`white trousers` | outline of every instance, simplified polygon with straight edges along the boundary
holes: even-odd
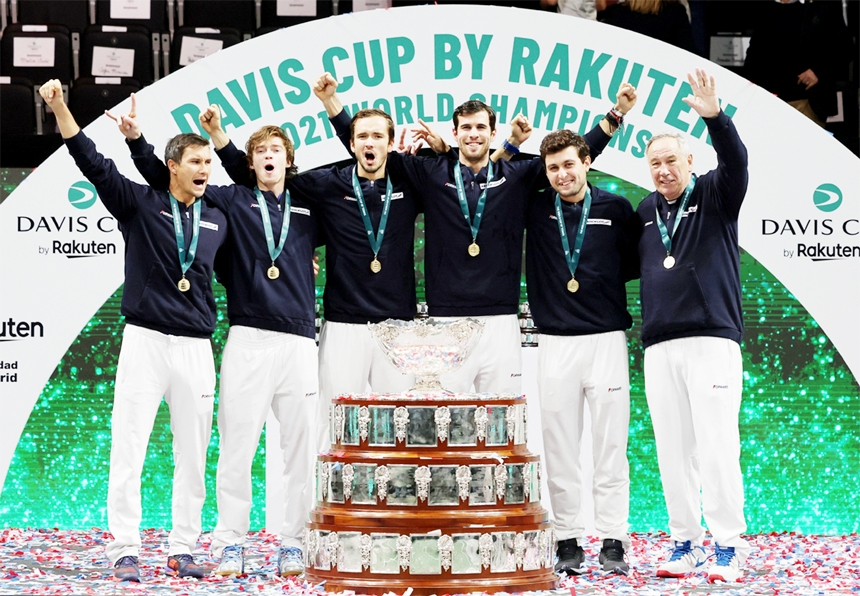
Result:
[[[654,431],[658,459],[672,540],[701,545],[705,535],[702,514],[716,543],[724,547],[734,547],[740,563],[744,562],[749,552],[749,545],[740,535],[745,532],[743,480],[740,465],[740,444],[738,420],[742,391],[742,362],[739,344],[728,339],[711,337],[692,337],[664,341],[645,349],[645,389]]]
[[[232,326],[223,352],[218,417],[220,441],[216,484],[218,522],[212,536],[211,555],[219,559],[224,547],[235,544],[244,545],[249,528],[252,499],[251,467],[270,407],[279,423],[283,462],[284,522],[279,532],[283,546],[301,547],[301,539],[311,505],[313,487],[314,437],[318,382],[316,345],[312,339],[290,334],[241,326]]]
[[[372,336],[366,324],[354,324],[326,321],[321,330],[319,353],[319,381],[320,393],[318,416],[316,449],[321,452],[328,450],[331,446],[329,423],[329,410],[332,399],[342,394],[365,393],[368,383],[374,393],[399,393],[409,390],[414,384],[414,376],[401,374]]]
[[[453,392],[470,392],[472,388],[479,393],[522,394],[522,352],[521,333],[517,315],[495,315],[470,317],[484,322],[484,328],[471,354],[460,369],[440,376],[442,387]],[[457,320],[466,317],[437,317],[436,320]]]
[[[125,326],[117,369],[111,425],[111,446],[107,509],[109,529],[115,539],[106,546],[107,555],[112,563],[124,556],[138,556],[141,544],[139,529],[142,515],[140,490],[141,476],[149,440],[162,398],[168,403],[173,441],[174,472],[172,494],[172,529],[169,535],[169,555],[191,553],[196,546],[201,529],[201,512],[205,499],[205,475],[206,455],[211,433],[214,400],[215,372],[210,340],[169,335],[132,325]]]
[[[613,539],[622,541],[625,549],[629,549],[628,525],[629,505],[629,468],[626,454],[630,411],[630,395],[627,342],[623,330],[582,336],[541,335],[538,350],[538,381],[541,415],[541,422],[549,491],[554,518],[554,530],[559,540],[584,538],[585,528],[582,503],[581,443],[583,428],[584,405],[587,400],[591,418],[591,432],[593,440],[593,491],[595,526],[601,540]]]

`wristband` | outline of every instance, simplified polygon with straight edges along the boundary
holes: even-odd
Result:
[[[615,128],[621,128],[624,119],[624,115],[614,107],[605,115],[606,120]]]
[[[502,146],[505,151],[512,156],[518,155],[520,153],[520,149],[512,144],[508,140],[504,140]]]

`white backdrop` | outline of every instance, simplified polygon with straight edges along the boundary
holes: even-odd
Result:
[[[704,66],[715,75],[719,93],[750,152],[750,187],[740,218],[740,245],[777,277],[814,317],[857,377],[860,366],[860,315],[856,306],[860,297],[860,160],[826,133],[766,91],[701,58],[648,38],[586,20],[551,13],[496,7],[430,5],[343,15],[268,34],[219,52],[165,78],[139,92],[139,117],[146,135],[160,153],[169,136],[195,130],[196,114],[211,102],[222,105],[226,130],[239,145],[261,124],[282,124],[295,139],[299,166],[311,168],[348,157],[333,135],[309,84],[325,70],[332,70],[341,83],[340,94],[347,107],[364,102],[391,112],[399,126],[421,118],[451,135],[450,110],[469,97],[483,99],[498,109],[498,140],[509,134],[508,122],[521,110],[530,117],[537,131],[522,149],[535,153],[544,134],[563,125],[584,133],[609,108],[619,83],[628,79],[637,86],[640,99],[619,138],[595,165],[601,170],[651,189],[643,143],[655,132],[674,129],[689,133],[696,172],[705,172],[716,164],[703,124],[679,99],[687,94],[685,73]],[[60,148],[0,206],[0,322],[0,363],[15,366],[15,381],[0,383],[0,487],[30,412],[57,363],[96,310],[122,285],[122,240],[111,217],[98,201],[93,202],[67,150]],[[142,182],[112,121],[101,117],[86,131],[128,177]],[[228,183],[226,175],[216,166],[211,182]],[[116,109],[128,110],[128,100]]]

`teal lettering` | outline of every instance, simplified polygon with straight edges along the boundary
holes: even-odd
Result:
[[[317,117],[322,124],[325,132],[326,138],[330,139],[334,137],[334,131],[329,119],[326,111],[322,111],[317,114]]]
[[[359,111],[363,109],[368,109],[369,106],[368,101],[364,100],[359,104],[351,104],[349,108],[345,107],[346,112],[352,117]]]
[[[634,157],[641,158],[645,156],[645,151],[648,140],[653,136],[648,130],[642,129],[636,135],[637,144],[631,151],[631,153]]]
[[[324,70],[332,75],[336,79],[338,78],[335,64],[335,60],[344,60],[348,59],[349,55],[346,49],[339,47],[331,47],[323,53],[322,61]],[[343,92],[347,92],[353,85],[355,79],[351,76],[346,76],[338,83],[338,91]]]
[[[582,118],[580,122],[580,127],[578,132],[581,136],[585,134],[587,125],[590,118],[591,114],[589,110],[584,110]]]
[[[292,72],[305,70],[300,61],[293,59],[288,59],[281,62],[278,68],[278,78],[285,84],[294,88],[294,91],[288,92],[283,94],[284,98],[291,104],[300,104],[307,100],[311,94],[311,90],[310,86],[304,79],[294,76]]]
[[[309,116],[303,116],[300,120],[300,126],[307,128],[307,132],[304,141],[306,145],[314,144],[320,142],[322,139],[318,136],[315,133],[317,121],[314,117],[307,115]]]
[[[482,35],[480,42],[477,42],[475,34],[465,34],[467,48],[469,52],[472,65],[471,77],[475,80],[481,80],[483,77],[483,64],[492,39],[492,35]]]
[[[694,138],[701,138],[702,134],[706,131],[706,125],[703,119],[699,118],[698,119],[693,129],[690,133]],[[722,108],[726,115],[731,118],[736,113],[737,109],[736,107],[730,104],[726,104],[726,106]],[[705,138],[707,144],[712,145],[710,134]],[[722,104],[722,100],[720,100],[721,106]]]
[[[286,133],[291,140],[295,149],[301,148],[302,143],[299,132],[295,125],[290,122],[285,122],[280,126]]]
[[[416,102],[417,104],[416,109],[417,115],[417,119],[426,122],[434,122],[434,117],[425,113],[425,96],[422,94],[416,97]]]
[[[201,111],[196,105],[188,103],[178,107],[170,112],[181,133],[185,134],[198,132],[206,138],[209,138],[199,123],[198,117]],[[195,126],[197,131],[193,130]]]
[[[539,85],[543,87],[549,87],[552,83],[556,83],[561,90],[569,90],[570,86],[570,74],[569,47],[565,44],[557,44],[550,58]]]
[[[536,83],[535,70],[535,65],[539,57],[540,50],[537,42],[531,39],[515,37],[513,42],[512,55],[509,76],[509,82],[515,83],[524,82],[532,86]],[[522,77],[525,81],[520,81]]]
[[[373,108],[384,111],[389,114],[392,113],[390,104],[387,99],[382,98],[378,98],[380,99],[375,100],[373,104]]]
[[[236,79],[227,82],[226,85],[251,122],[261,118],[261,109],[254,73],[248,73],[243,77],[247,91],[246,93]]]
[[[508,95],[492,95],[488,104],[496,113],[498,123],[504,123],[507,111]]]
[[[454,98],[449,94],[437,94],[437,120],[441,122],[449,120],[452,118],[454,109]]]
[[[563,105],[561,111],[557,125],[557,129],[567,128],[565,127],[569,124],[573,124],[577,118],[577,111],[575,107],[568,105]]]
[[[635,127],[629,124],[625,124],[618,130],[617,130],[610,140],[609,146],[616,148],[620,151],[626,151],[630,140],[632,138]]]
[[[260,70],[260,74],[263,81],[266,92],[273,109],[276,112],[284,109],[284,105],[279,95],[278,90],[271,71],[269,67],[265,67]]]
[[[411,113],[412,107],[412,99],[407,96],[397,96],[394,98],[395,108],[395,115],[394,119],[397,124],[414,123],[414,121]]]
[[[691,107],[682,100],[693,93],[691,87],[688,82],[682,82],[674,100],[668,112],[664,122],[686,133],[689,128],[689,124],[679,118],[680,114],[691,111]]]
[[[649,71],[647,76],[654,81],[649,96],[643,109],[643,113],[647,116],[653,116],[655,110],[665,85],[674,86],[677,80],[676,78],[652,68]]]
[[[591,96],[597,99],[601,99],[599,75],[600,71],[607,63],[611,57],[609,54],[602,53],[595,61],[594,56],[594,51],[589,49],[584,49],[577,76],[573,92],[579,94],[583,94],[587,85],[591,88]]]
[[[551,129],[555,120],[555,116],[557,108],[557,104],[554,102],[547,103],[542,100],[538,100],[534,120],[534,126],[538,127],[538,128]],[[547,121],[545,127],[540,123],[544,117]]]
[[[625,59],[618,59],[608,90],[608,97],[612,98],[617,96],[618,90],[624,80],[624,76],[629,62]],[[634,63],[631,69],[630,75],[627,80],[633,87],[638,87],[644,67],[640,64]]]
[[[356,69],[359,81],[364,85],[368,87],[378,86],[383,80],[385,75],[382,54],[381,45],[379,40],[369,40],[368,44],[370,51],[370,58],[373,68],[373,75],[370,74],[367,54],[363,43],[357,42],[353,45],[356,58]]]
[[[512,112],[514,115],[521,114],[528,118],[530,117],[530,112],[528,98],[520,97],[517,102]],[[505,118],[500,121],[505,123]]]
[[[458,56],[461,46],[459,39],[455,35],[447,34],[436,34],[434,37],[434,45],[435,67],[434,75],[436,80],[444,80],[453,79],[459,76],[462,70],[462,63]]]
[[[222,128],[226,131],[228,126],[240,127],[244,125],[244,121],[239,114],[227,100],[221,91],[216,88],[207,92],[207,99],[209,104],[216,104],[220,107],[222,112],[221,121]]]
[[[390,73],[390,79],[392,83],[397,83],[401,82],[401,67],[411,61],[415,55],[415,48],[413,43],[410,39],[403,37],[397,37],[395,38],[390,38],[386,40]]]

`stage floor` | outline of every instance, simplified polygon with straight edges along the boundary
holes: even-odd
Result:
[[[307,584],[300,579],[282,579],[274,576],[278,540],[276,536],[259,532],[250,534],[246,552],[247,576],[224,578],[210,576],[202,580],[177,579],[165,574],[167,533],[159,530],[146,530],[141,560],[143,581],[139,584],[117,583],[107,567],[103,546],[109,535],[102,530],[82,531],[0,529],[0,594],[69,595],[154,594],[238,594],[324,596],[324,587]],[[602,595],[623,594],[649,595],[674,594],[774,595],[779,594],[860,594],[860,536],[834,537],[783,534],[750,535],[753,550],[746,564],[746,576],[736,584],[708,584],[704,573],[683,579],[666,580],[655,577],[656,564],[663,556],[670,542],[665,534],[635,534],[628,558],[632,570],[629,577],[603,577],[595,571],[576,578],[564,578],[561,583],[562,589],[552,592],[531,592],[532,595],[571,594],[571,587],[578,594]],[[204,556],[208,547],[208,535],[204,535],[196,553],[198,562],[213,568],[215,563]],[[588,563],[595,566],[599,543],[595,540],[587,545]]]

